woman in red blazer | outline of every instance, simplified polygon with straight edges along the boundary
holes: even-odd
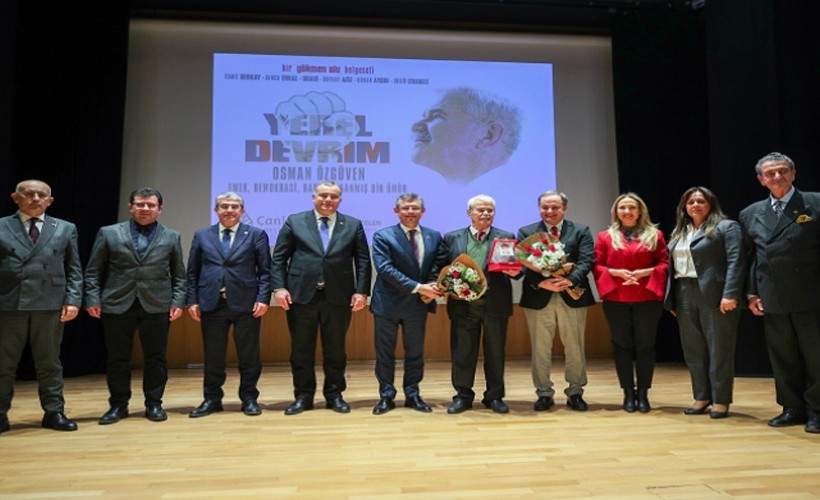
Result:
[[[657,325],[663,310],[663,303],[667,281],[668,253],[663,235],[651,222],[646,204],[640,197],[633,193],[625,193],[616,198],[611,210],[612,216],[610,228],[598,234],[595,246],[595,261],[593,272],[611,333],[617,374],[624,393],[623,409],[630,413],[636,410],[645,413],[652,409],[648,400],[648,392],[653,378]]]

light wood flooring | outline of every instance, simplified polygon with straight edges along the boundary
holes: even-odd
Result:
[[[413,498],[663,498],[667,499],[742,498],[792,499],[820,498],[820,435],[805,434],[802,426],[782,429],[769,428],[765,421],[778,413],[772,379],[738,378],[731,418],[719,420],[681,414],[690,401],[688,374],[683,365],[659,365],[650,397],[654,410],[648,414],[627,414],[620,409],[621,397],[610,360],[590,360],[587,413],[569,411],[560,396],[557,407],[548,412],[534,412],[528,360],[507,362],[507,400],[512,412],[499,416],[481,407],[456,416],[445,414],[453,391],[449,383],[449,362],[429,362],[421,393],[435,410],[429,415],[401,407],[381,417],[370,414],[378,395],[372,363],[354,363],[349,368],[349,387],[344,397],[353,405],[353,412],[343,416],[322,408],[289,417],[281,413],[292,398],[288,365],[266,366],[260,385],[264,414],[255,418],[241,415],[235,395],[238,379],[235,368],[229,372],[225,412],[194,420],[186,415],[201,399],[201,370],[172,370],[164,404],[171,415],[167,422],[151,423],[138,414],[111,426],[98,426],[97,419],[107,408],[104,376],[75,377],[66,381],[67,411],[81,426],[76,433],[60,433],[40,428],[40,413],[35,382],[17,382],[11,417],[12,430],[0,436],[0,498],[383,498],[401,496]],[[135,371],[133,411],[141,413],[140,374]],[[562,363],[554,365],[559,391],[563,390]],[[484,386],[480,372],[475,386]]]

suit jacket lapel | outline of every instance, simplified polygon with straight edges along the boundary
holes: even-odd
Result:
[[[138,262],[142,260],[136,248],[135,243],[131,235],[130,226],[130,221],[125,221],[119,225],[118,232],[119,236],[122,241],[131,251],[134,258]]]
[[[304,213],[305,216],[303,220],[304,228],[310,236],[310,240],[312,240],[314,247],[318,249],[319,253],[324,253],[323,245],[322,242],[318,227],[318,222],[314,210],[311,210]],[[334,234],[336,229],[334,228]]]
[[[325,253],[327,254],[331,252],[336,242],[343,237],[347,229],[345,218],[343,215],[337,212],[335,224],[334,224],[328,245]],[[317,235],[319,234],[318,227],[318,222],[314,226]],[[319,242],[320,248],[322,248],[321,237],[319,237]]]
[[[242,223],[238,224],[235,232],[233,244],[231,246],[228,255],[232,254],[236,248],[242,245],[246,244],[248,238],[249,232],[246,225]]]
[[[7,224],[8,232],[20,241],[26,248],[33,249],[34,246],[22,221],[21,222],[19,211],[12,219],[7,219]]]
[[[208,236],[211,240],[211,244],[215,247],[217,252],[225,259],[228,256],[223,252],[221,240],[221,235],[219,229],[219,223],[212,225],[208,232]]]
[[[788,204],[784,207],[783,212],[779,218],[775,216],[776,223],[771,233],[770,238],[771,239],[777,236],[785,230],[789,225],[794,224],[798,215],[804,212],[805,206],[802,195],[796,190]]]

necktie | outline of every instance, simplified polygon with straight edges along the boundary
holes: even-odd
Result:
[[[775,213],[778,218],[783,214],[783,202],[780,200],[776,200],[773,205],[773,209]]]
[[[417,229],[410,229],[408,233],[410,244],[416,261],[420,263],[418,242],[416,237]]]
[[[31,217],[30,220],[29,236],[32,242],[32,243],[36,244],[39,238],[40,234],[40,230],[38,229],[36,224],[41,220],[36,217]]]
[[[226,255],[229,253],[231,245],[231,230],[227,228],[223,230],[221,241],[222,250],[224,255]]]
[[[323,216],[325,217],[321,217],[320,234],[324,250],[326,251],[327,249],[330,236],[329,231],[329,217]]]
[[[559,235],[557,226],[552,226],[551,229],[551,234],[555,239],[559,239]]]
[[[482,241],[483,238],[485,234],[486,233],[482,230],[477,232],[476,238],[478,241]]]

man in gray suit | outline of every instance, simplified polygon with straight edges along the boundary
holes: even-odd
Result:
[[[45,215],[45,210],[53,202],[50,185],[38,180],[27,180],[19,183],[11,196],[19,209],[17,213],[0,219],[0,323],[3,329],[0,344],[0,433],[8,431],[10,427],[7,415],[11,405],[16,369],[27,340],[30,342],[36,369],[41,405],[45,413],[42,423],[42,427],[63,431],[77,430],[77,424],[64,415],[62,366],[59,359],[64,323],[77,318],[82,296],[82,271],[77,248],[77,232],[74,224]]]
[[[99,420],[100,425],[112,424],[129,415],[128,406],[131,395],[131,360],[134,332],[138,330],[144,355],[143,386],[146,419],[153,421],[165,421],[168,415],[162,407],[162,398],[168,377],[166,355],[170,322],[180,317],[185,305],[186,279],[179,233],[158,223],[157,219],[163,208],[163,198],[158,190],[146,187],[131,192],[128,207],[133,217],[127,221],[99,228],[87,267],[85,279],[85,308],[91,316],[102,320],[107,351],[107,379],[110,408]]]
[[[589,227],[565,219],[565,213],[568,207],[568,199],[565,194],[555,191],[547,191],[539,196],[538,201],[541,220],[519,229],[517,237],[520,242],[538,232],[549,232],[563,244],[567,261],[577,265],[566,277],[545,276],[526,268],[520,303],[525,315],[531,340],[532,358],[532,375],[537,397],[534,407],[535,411],[545,411],[554,405],[554,389],[550,374],[553,341],[557,330],[565,350],[565,379],[569,385],[564,391],[567,397],[567,406],[576,411],[586,411],[588,407],[582,396],[587,381],[584,339],[588,307],[595,303],[588,280],[588,275],[594,263],[594,243]],[[579,298],[572,297],[567,290],[577,286],[586,290]]]
[[[770,196],[745,208],[739,217],[746,234],[747,248],[753,251],[748,289],[749,307],[753,314],[764,317],[765,336],[775,378],[777,401],[783,408],[783,412],[768,422],[769,426],[780,427],[805,424],[805,432],[820,433],[820,289],[820,193],[799,191],[793,185],[796,173],[794,162],[786,154],[770,153],[758,161],[756,168],[758,181],[770,191]]]

